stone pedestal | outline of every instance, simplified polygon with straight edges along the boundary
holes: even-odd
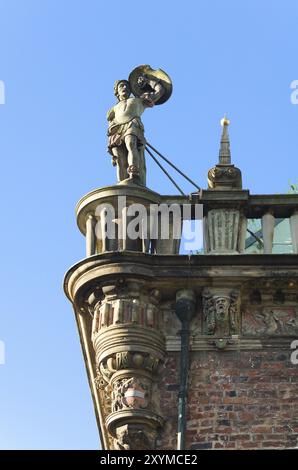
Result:
[[[128,185],[119,185],[107,187],[92,191],[79,201],[77,208],[77,219],[79,228],[86,237],[86,257],[99,253],[115,251],[133,251],[157,254],[178,254],[179,250],[182,230],[181,208],[179,204],[166,204],[162,196],[144,187],[132,183]]]

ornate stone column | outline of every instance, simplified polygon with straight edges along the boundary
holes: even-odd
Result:
[[[91,296],[91,310],[93,314],[92,340],[96,356],[96,363],[98,374],[96,381],[98,387],[105,389],[107,398],[110,402],[110,412],[105,420],[108,431],[114,438],[114,448],[119,449],[154,449],[158,431],[163,422],[159,406],[155,381],[165,357],[165,346],[164,339],[160,331],[158,307],[161,293],[156,289],[148,291],[142,282],[120,280],[120,282],[103,287],[103,298],[97,301]]]

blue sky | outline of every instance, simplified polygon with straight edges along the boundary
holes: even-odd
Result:
[[[0,0],[0,79],[5,83],[5,104],[0,106],[1,208],[1,281],[0,338],[6,346],[6,364],[0,366],[0,449],[98,449],[98,434],[72,310],[62,291],[62,278],[69,266],[84,257],[84,240],[76,227],[74,208],[78,199],[93,188],[115,183],[115,173],[106,150],[106,112],[114,103],[113,80],[127,77],[135,66],[145,63],[165,70],[172,78],[174,89],[171,99],[162,106],[147,110],[143,117],[147,139],[205,188],[207,171],[217,160],[220,132],[219,122],[225,111],[231,120],[230,133],[233,162],[242,170],[244,187],[256,194],[286,192],[290,181],[298,181],[297,153],[298,105],[290,104],[291,82],[297,80],[298,4],[294,1],[252,0],[248,2],[186,0],[182,2],[130,2],[90,0]],[[166,194],[174,194],[175,190],[153,162],[148,162],[148,187]],[[187,193],[193,191],[192,187],[178,179]]]

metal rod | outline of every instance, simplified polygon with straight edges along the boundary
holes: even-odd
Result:
[[[180,174],[194,186],[200,191],[201,189],[198,185],[185,174],[171,162],[158,151],[152,145],[147,142],[145,143],[154,151],[165,161],[171,166]]]
[[[256,239],[256,240],[261,246],[262,248],[264,245],[264,244],[261,238],[260,238],[253,232],[251,230],[247,228],[248,229],[246,229],[249,234]]]
[[[186,450],[186,427],[187,421],[186,414],[187,408],[188,386],[190,344],[189,346],[190,330],[190,323],[195,314],[196,298],[194,291],[187,289],[180,289],[176,294],[176,305],[175,312],[181,322],[181,342],[180,365],[180,386],[178,398],[178,423],[177,446],[177,450]]]
[[[187,404],[188,386],[189,352],[189,321],[182,321],[181,338],[181,344],[180,367],[180,387],[178,401],[178,427],[177,446],[177,450],[185,450],[186,444],[186,410]]]
[[[185,196],[185,195],[181,189],[178,185],[169,174],[163,167],[152,153],[146,146],[145,148],[148,153],[156,163],[166,175],[178,190],[181,194],[181,195]]]

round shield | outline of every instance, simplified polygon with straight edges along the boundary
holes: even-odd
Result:
[[[138,78],[144,74],[148,80],[152,79],[157,80],[163,85],[165,92],[161,97],[155,104],[159,105],[167,101],[170,97],[172,93],[172,82],[169,76],[163,70],[159,69],[154,70],[148,65],[141,65],[132,70],[129,76],[129,81],[132,93],[137,97],[140,97],[143,93],[153,91],[149,84],[148,84],[141,88],[138,83]]]

